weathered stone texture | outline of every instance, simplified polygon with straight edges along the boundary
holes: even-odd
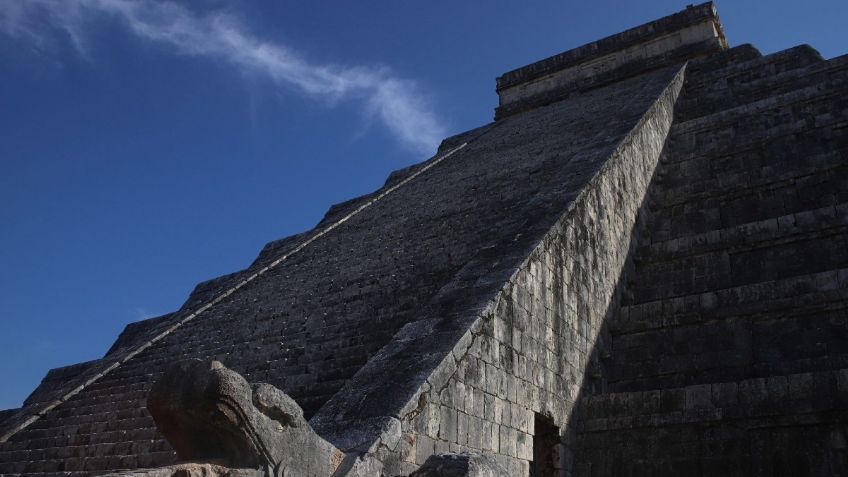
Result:
[[[0,410],[0,423],[1,423],[6,419],[17,413],[20,410],[17,408],[12,408],[14,409]]]
[[[611,323],[612,350],[605,362],[604,384],[615,393],[586,397],[575,476],[629,475],[843,475],[848,473],[848,447],[846,443],[848,342],[846,305],[848,246],[848,57],[826,61],[806,45],[763,57],[746,45],[706,60],[691,62],[665,155],[651,189],[623,307]]]
[[[682,63],[689,59],[721,51],[727,48],[727,43],[713,3],[705,3],[696,6],[692,5],[680,12],[559,54],[503,74],[497,80],[499,103],[496,113],[496,119],[561,100],[570,95],[582,92],[666,66]]]
[[[247,475],[260,471],[257,461],[181,463],[145,407],[151,386],[175,360],[219,360],[250,383],[264,382],[295,400],[316,433],[316,441],[346,453],[333,476],[406,475],[481,459],[511,475],[528,475],[538,455],[553,460],[550,471],[569,476],[848,475],[848,184],[848,56],[827,61],[806,45],[764,57],[749,44],[727,50],[713,5],[706,4],[505,74],[499,81],[499,91],[545,82],[545,89],[504,99],[496,122],[445,140],[434,159],[394,172],[379,191],[333,206],[314,230],[269,243],[247,269],[200,284],[177,312],[128,326],[103,359],[51,371],[21,409],[0,414],[0,474],[90,474],[144,468],[133,475]],[[560,432],[561,444],[534,452],[534,443]],[[261,397],[255,406],[280,417]],[[615,60],[596,71],[591,62]]]
[[[183,461],[214,462],[236,469],[255,468],[264,469],[267,477],[288,476],[321,477],[333,474],[341,462],[344,454],[316,434],[304,418],[302,410],[294,400],[273,386],[263,383],[248,383],[243,377],[216,361],[187,360],[174,365],[164,373],[151,388],[147,401],[147,407],[157,426]]]
[[[461,453],[444,453],[430,456],[422,466],[410,475],[410,477],[508,477],[506,470],[490,457],[479,454]]]
[[[215,464],[203,463],[182,463],[150,469],[142,469],[105,474],[102,477],[266,477],[264,472],[254,469],[235,469]]]
[[[590,352],[617,284],[618,275],[627,255],[631,230],[670,125],[674,99],[682,81],[680,68],[639,78],[506,120],[463,151],[467,156],[484,151],[495,169],[498,159],[511,162],[520,150],[536,144],[524,140],[540,133],[538,128],[565,125],[577,136],[593,132],[595,114],[609,117],[615,111],[622,126],[606,125],[623,133],[619,137],[595,136],[595,145],[554,155],[571,160],[537,163],[559,178],[561,187],[538,192],[534,213],[550,218],[534,228],[528,227],[510,241],[485,252],[485,260],[467,265],[453,290],[443,290],[443,317],[410,325],[313,419],[317,430],[344,449],[349,427],[361,427],[364,420],[373,419],[387,424],[399,418],[402,432],[388,444],[379,445],[369,458],[381,461],[386,474],[411,472],[431,455],[442,451],[490,453],[513,475],[525,475],[533,455],[534,412],[550,416],[561,426],[579,390]],[[574,140],[563,135],[550,139],[550,148],[572,145]],[[427,386],[410,380],[409,370],[426,371]],[[457,295],[489,297],[479,303],[454,302]],[[496,141],[504,154],[492,154],[489,141]],[[361,437],[366,452],[377,439]],[[350,402],[369,395],[367,406]],[[630,109],[622,110],[619,98],[625,97]],[[568,184],[568,178],[582,182],[578,188]],[[590,116],[580,113],[588,108],[596,112]],[[515,146],[507,147],[506,136]]]
[[[290,257],[283,266],[273,268],[190,321],[174,327],[200,305],[298,245],[303,237],[270,244],[250,269],[198,286],[183,310],[159,320],[142,333],[128,332],[124,344],[55,391],[60,394],[83,384],[80,391],[0,444],[0,472],[13,473],[66,471],[87,473],[114,469],[148,467],[174,463],[176,456],[157,430],[144,405],[149,388],[171,361],[190,358],[217,359],[252,382],[268,382],[294,397],[309,417],[370,359],[370,368],[360,371],[361,377],[375,371],[379,379],[356,379],[324,412],[315,429],[343,450],[358,449],[373,436],[368,419],[400,411],[468,329],[468,325],[563,214],[665,88],[677,69],[650,74],[510,119],[465,136],[469,145]],[[385,346],[406,323],[425,325],[439,320],[440,340],[426,349],[411,350],[401,359]],[[52,394],[19,413],[24,417],[40,411],[58,394]],[[525,432],[511,454],[527,457],[530,444]],[[367,197],[330,211],[337,216],[365,201]],[[516,427],[506,427],[504,436],[520,438]],[[467,430],[457,421],[457,430],[467,442]],[[415,168],[392,178],[396,181],[413,173]],[[382,431],[385,422],[373,422]],[[164,332],[162,340],[150,340]]]

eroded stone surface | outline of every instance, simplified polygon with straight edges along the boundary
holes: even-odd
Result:
[[[250,385],[243,377],[216,361],[189,360],[177,364],[167,371],[153,386],[148,397],[148,408],[159,429],[172,445],[180,458],[187,461],[218,462],[233,468],[265,468],[268,475],[328,476],[334,472],[343,457],[342,453],[317,435],[304,418],[301,408],[286,394],[269,384]]]
[[[446,140],[439,153],[463,149],[386,196],[382,194],[433,164],[436,159],[395,172],[380,191],[334,206],[315,230],[269,243],[249,269],[200,284],[180,311],[127,328],[105,358],[51,372],[21,410],[0,413],[0,473],[82,475],[174,464],[178,458],[144,407],[149,390],[175,358],[219,359],[247,378],[215,394],[242,396],[236,400],[266,430],[298,436],[310,425],[335,446],[349,451],[335,476],[408,475],[437,454],[468,452],[485,455],[512,475],[528,475],[540,416],[563,435],[555,470],[572,476],[647,475],[844,475],[848,458],[848,338],[845,332],[848,289],[848,155],[848,58],[826,61],[810,47],[797,47],[765,57],[748,44],[716,54],[715,48],[675,49],[657,56],[638,50],[639,42],[659,32],[657,22],[566,53],[510,75],[516,84],[538,81],[543,87],[499,110],[499,121]],[[172,411],[193,433],[230,428],[211,454],[171,432],[183,455],[231,455],[265,473],[257,445],[213,399],[202,412],[180,414],[191,398]],[[207,463],[140,472],[241,473]],[[298,248],[314,234],[368,203],[370,207],[302,250]],[[682,61],[710,54],[686,65],[684,86],[672,116]],[[255,275],[292,250],[301,250],[280,267]],[[667,30],[651,48],[676,42]],[[251,276],[259,277],[232,293],[226,291]],[[608,61],[595,72],[589,59]],[[202,308],[201,319],[183,321]],[[650,179],[663,147],[658,174]]]
[[[136,470],[103,474],[103,477],[264,477],[264,472],[254,469],[235,469],[220,465],[205,463],[184,463],[150,469],[140,469]]]
[[[408,477],[509,477],[507,471],[492,458],[480,454],[468,453],[444,453],[430,456],[420,468]]]
[[[690,64],[668,144],[643,212],[642,234],[636,245],[622,305],[611,321],[611,351],[605,361],[603,378],[608,392],[585,396],[574,470],[576,476],[639,475],[769,476],[782,475],[828,476],[848,474],[848,449],[845,444],[848,401],[848,252],[848,56],[827,61],[806,45],[763,57],[750,46],[743,46]]]
[[[559,101],[570,95],[603,85],[619,81],[659,68],[681,63],[689,59],[718,52],[728,47],[714,4],[708,2],[696,6],[691,5],[681,12],[602,39],[505,73],[497,79],[497,90],[500,104],[496,110],[497,119]]]

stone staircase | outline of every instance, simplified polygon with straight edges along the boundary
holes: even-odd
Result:
[[[145,408],[147,391],[169,365],[187,358],[217,359],[252,382],[266,382],[288,393],[310,418],[407,324],[439,317],[444,309],[471,310],[496,292],[510,278],[504,274],[484,285],[477,282],[492,271],[481,263],[494,263],[511,273],[559,219],[566,209],[681,70],[677,66],[649,73],[542,108],[508,117],[477,137],[453,157],[388,195],[380,191],[382,199],[287,259],[283,266],[260,270],[319,232],[315,231],[269,244],[254,264],[242,271],[200,284],[182,309],[166,316],[129,326],[103,359],[52,372],[22,410],[1,423],[13,431],[0,446],[0,475],[96,475],[112,470],[156,467],[176,463],[176,457]],[[420,356],[391,358],[386,374],[404,382],[400,366],[426,366],[444,350],[431,346]],[[338,220],[364,198],[336,206],[322,223]],[[226,291],[251,275],[257,277],[230,295]],[[221,300],[198,316],[191,314],[221,296]],[[393,176],[389,184],[410,173],[408,169]],[[407,373],[412,380],[424,374]]]
[[[635,248],[620,311],[610,324],[611,350],[603,358],[605,393],[585,397],[575,454],[575,475],[802,476],[848,474],[848,148],[848,56],[825,61],[811,47],[801,46],[763,57],[748,45],[690,64],[663,161],[655,177],[644,212],[641,239]]]

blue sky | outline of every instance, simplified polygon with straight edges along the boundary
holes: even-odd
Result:
[[[502,72],[685,8],[687,1],[488,2],[328,2],[216,0],[172,3],[149,0],[0,0],[0,324],[0,409],[19,406],[48,369],[101,357],[126,323],[178,309],[196,283],[247,266],[266,242],[313,227],[330,205],[378,188],[389,172],[429,157],[442,137],[490,122],[495,104],[494,79]],[[725,1],[717,4],[730,44],[754,43],[765,54],[806,42],[828,58],[848,52],[848,1]]]

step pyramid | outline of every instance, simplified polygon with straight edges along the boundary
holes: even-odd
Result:
[[[332,207],[314,230],[268,243],[248,268],[198,285],[177,312],[128,325],[102,359],[51,370],[21,408],[0,412],[0,475],[186,475],[179,458],[146,407],[150,389],[171,365],[190,359],[217,360],[252,383],[269,383],[295,400],[313,431],[346,456],[332,475],[407,475],[449,453],[473,453],[490,458],[505,475],[625,476],[848,475],[848,86],[848,56],[826,60],[807,45],[764,56],[750,44],[729,48],[714,5],[708,2],[512,71],[497,79],[499,99],[494,122],[444,140],[434,158],[392,174],[378,191]]]

